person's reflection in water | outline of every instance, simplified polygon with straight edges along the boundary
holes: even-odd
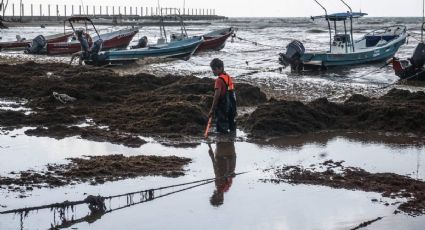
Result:
[[[236,155],[234,142],[218,142],[216,145],[215,153],[209,143],[209,154],[211,158],[213,165],[216,180],[215,182],[216,188],[213,194],[210,199],[211,205],[217,207],[223,204],[224,200],[224,193],[228,191],[231,187],[233,178],[235,175],[236,159]]]

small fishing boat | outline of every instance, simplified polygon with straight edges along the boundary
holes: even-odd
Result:
[[[326,69],[330,67],[346,66],[363,64],[375,62],[385,61],[393,57],[398,50],[406,42],[407,34],[405,25],[396,25],[382,28],[378,30],[368,33],[358,40],[353,40],[353,19],[360,18],[368,14],[357,12],[352,12],[351,8],[342,0],[341,0],[350,10],[349,12],[332,14],[328,15],[326,8],[321,5],[317,0],[313,0],[324,9],[326,15],[312,17],[313,20],[318,19],[324,19],[328,22],[329,36],[329,44],[330,50],[326,52],[306,52],[303,44],[299,41],[294,41],[288,44],[286,53],[280,53],[279,61],[284,67],[291,66],[292,71],[300,71],[312,69]],[[344,30],[340,33],[337,29],[337,22],[343,22],[344,26]],[[334,25],[334,35],[332,39],[331,21]],[[350,32],[347,31],[347,20],[350,20]]]
[[[406,60],[401,60],[397,58],[393,58],[392,63],[396,76],[397,76],[401,79],[406,80],[414,80],[425,81],[425,70],[424,66],[425,58],[422,54],[422,56],[421,60],[414,61],[414,59],[413,58]],[[422,49],[423,52],[425,52],[425,46],[423,42],[422,44],[421,42],[422,46],[420,49],[418,46],[416,50]]]
[[[126,48],[132,40],[135,35],[139,32],[139,28],[132,28],[126,29],[116,31],[109,33],[104,34],[100,34],[100,37],[103,41],[103,45],[102,50],[119,49]],[[67,42],[51,42],[47,44],[47,55],[54,55],[71,54],[80,51],[81,47],[79,42],[71,37]],[[100,38],[96,37],[92,39],[88,37],[89,44],[90,46]]]
[[[227,39],[234,34],[234,28],[230,27],[231,28],[226,28],[214,31],[203,35],[204,41],[199,47],[196,51],[197,52],[212,50],[218,51],[224,48],[226,43]]]
[[[9,49],[14,49],[14,50],[18,49],[22,50],[26,48],[28,45],[32,43],[31,39],[27,40],[11,41],[0,42],[0,50]],[[73,33],[71,32],[67,32],[69,33],[60,33],[52,35],[44,36],[44,37],[47,42],[54,43],[61,42],[65,42],[71,37]]]
[[[189,60],[190,58],[198,48],[204,41],[203,36],[197,36],[189,38],[182,18],[180,21],[181,29],[180,34],[170,34],[170,41],[168,41],[167,34],[164,21],[165,17],[161,16],[160,19],[160,37],[155,45],[148,45],[147,47],[123,50],[116,50],[100,52],[91,55],[89,59],[85,60],[85,63],[89,65],[109,65],[130,63],[145,58],[175,58],[185,60]],[[162,15],[162,8],[161,11],[161,15]]]
[[[203,37],[193,37],[187,39],[172,41],[172,42],[154,45],[143,48],[124,50],[110,51],[106,51],[98,53],[98,55],[94,56],[90,59],[85,61],[86,64],[91,65],[123,64],[133,62],[139,59],[147,58],[151,57],[170,58],[176,58],[186,60],[188,60],[202,43],[204,41]]]

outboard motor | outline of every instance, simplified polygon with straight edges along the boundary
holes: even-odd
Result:
[[[279,56],[279,63],[284,66],[284,68],[291,66],[292,71],[293,70],[298,70],[302,69],[302,66],[301,57],[305,52],[305,48],[303,44],[299,41],[298,40],[294,40],[286,46],[286,53],[280,53]]]
[[[47,42],[44,36],[43,35],[39,35],[33,39],[31,44],[25,49],[25,53],[30,54],[39,54],[42,49],[46,46]]]
[[[411,64],[416,68],[420,68],[424,66],[425,62],[425,43],[419,43],[416,48],[413,54],[413,55],[410,59]]]
[[[135,49],[148,47],[147,46],[148,42],[148,38],[145,36],[144,36],[138,40],[138,44],[134,46],[131,46],[131,49]]]

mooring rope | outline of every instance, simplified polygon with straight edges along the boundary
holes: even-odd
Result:
[[[256,46],[262,46],[272,48],[286,49],[286,47],[271,45],[265,44],[250,40],[243,38],[240,37],[235,35],[234,38],[237,38],[238,40],[247,42],[252,44]]]

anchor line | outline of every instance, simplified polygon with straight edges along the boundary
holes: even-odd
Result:
[[[238,40],[247,42],[252,44],[256,46],[261,46],[273,48],[285,49],[287,47],[278,46],[270,45],[261,43],[254,41],[239,37],[239,36],[234,35],[233,37],[238,39]]]
[[[382,69],[386,67],[390,64],[391,64],[391,63],[387,61],[384,65],[378,68],[368,72],[357,77],[351,78],[349,78],[349,80],[362,79],[373,73]]]
[[[414,78],[420,75],[421,74],[425,73],[425,70],[423,70],[407,78],[399,80],[402,82],[404,82]],[[398,81],[393,83],[387,84],[387,85],[380,88],[378,89],[385,89],[398,83]]]

